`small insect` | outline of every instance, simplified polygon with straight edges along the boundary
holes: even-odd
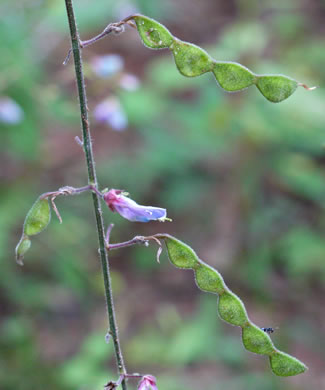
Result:
[[[270,327],[266,327],[265,329],[264,327],[260,329],[269,334],[270,334],[274,332],[276,330],[274,329],[279,329],[277,328],[273,329],[275,328]]]

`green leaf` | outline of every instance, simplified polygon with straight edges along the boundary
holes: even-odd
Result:
[[[263,76],[257,76],[257,84],[256,82],[257,87],[265,98],[272,102],[277,103],[282,101],[286,99],[294,93],[298,85],[297,81],[293,79],[286,76],[280,75],[267,75]]]
[[[21,239],[20,240],[15,249],[16,258],[16,262],[20,265],[23,265],[23,261],[25,253],[28,251],[31,245],[31,241],[28,236],[22,235]]]
[[[182,40],[175,39],[169,49],[172,50],[177,68],[181,74],[187,77],[195,77],[210,71],[213,69],[214,62],[207,52],[201,48],[193,44],[181,41]]]
[[[213,72],[220,86],[227,91],[236,91],[241,90],[250,86],[256,81],[256,76],[247,68],[237,63],[231,62],[216,62],[213,68]]]
[[[158,49],[167,48],[171,45],[173,41],[173,37],[166,27],[165,27],[158,22],[148,17],[141,15],[135,15],[133,18],[135,22],[140,36],[144,44],[148,47],[154,49]]]
[[[271,367],[274,373],[279,376],[290,376],[297,375],[304,372],[308,369],[302,362],[295,358],[281,351],[277,351],[277,352],[270,356],[270,361]]]
[[[43,199],[39,198],[34,204],[30,210],[27,215],[24,223],[24,227],[23,231],[25,235],[30,236],[38,234],[46,228],[50,221],[51,217],[51,212],[48,199],[43,197]]]

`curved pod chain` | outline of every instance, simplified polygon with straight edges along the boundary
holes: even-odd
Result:
[[[172,264],[178,268],[187,269],[192,269],[194,273],[197,286],[203,291],[213,293],[218,295],[218,312],[220,317],[229,324],[242,327],[242,339],[244,347],[249,351],[254,353],[268,356],[270,361],[272,371],[279,376],[290,376],[297,375],[306,371],[307,367],[297,359],[277,349],[274,345],[269,335],[257,326],[249,319],[244,305],[240,298],[236,295],[228,288],[219,272],[199,259],[195,252],[189,246],[177,239],[167,234],[158,234],[154,236],[163,239],[166,245],[169,258]]]
[[[214,60],[205,50],[193,44],[182,41],[173,36],[165,26],[150,18],[139,14],[128,17],[125,21],[133,20],[136,26],[144,45],[152,49],[161,49],[168,48],[172,51],[176,65],[180,73],[187,77],[196,77],[208,72],[212,72],[220,86],[225,90],[229,92],[233,92],[242,90],[254,84],[265,98],[270,101],[276,103],[283,101],[293,94],[298,86],[302,86],[308,90],[314,89],[306,86],[287,76],[281,75],[259,75],[254,73],[244,66],[236,62],[218,61]]]

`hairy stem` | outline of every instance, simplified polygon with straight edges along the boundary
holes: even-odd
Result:
[[[65,0],[66,7],[70,30],[72,49],[74,58],[76,79],[79,98],[83,141],[83,147],[86,159],[88,174],[88,184],[98,190],[98,186],[92,147],[88,114],[87,99],[83,71],[81,54],[80,41],[73,6],[73,0]],[[99,245],[99,251],[104,281],[107,310],[109,325],[113,340],[118,368],[119,374],[126,374],[126,370],[121,350],[116,321],[111,285],[108,256],[105,246],[105,237],[100,200],[97,193],[92,193],[93,202],[96,221]],[[122,382],[122,388],[126,390],[127,388],[125,379]]]

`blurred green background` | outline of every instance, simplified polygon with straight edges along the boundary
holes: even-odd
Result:
[[[278,378],[271,373],[267,359],[245,351],[240,340],[240,329],[226,325],[216,316],[216,297],[199,291],[195,286],[192,273],[173,269],[163,253],[160,266],[155,259],[155,247],[136,247],[111,253],[111,266],[119,329],[128,371],[156,374],[160,390],[200,389],[257,390],[322,389],[325,385],[324,295],[325,267],[325,194],[324,151],[325,95],[323,87],[311,93],[301,88],[285,102],[276,105],[266,101],[254,87],[230,95],[218,88],[211,74],[188,80],[179,74],[168,51],[152,51],[144,47],[135,31],[129,28],[123,35],[111,36],[83,51],[98,175],[101,187],[124,188],[138,203],[166,207],[173,223],[132,224],[104,208],[105,223],[115,223],[111,241],[124,241],[134,236],[166,231],[190,244],[204,260],[221,272],[230,288],[244,300],[251,319],[261,327],[279,327],[272,336],[276,346],[296,356],[309,366],[309,372],[292,378]],[[0,388],[4,390],[100,390],[108,380],[116,378],[112,343],[104,343],[107,326],[103,288],[90,194],[57,199],[57,204],[63,218],[62,226],[54,216],[46,231],[34,238],[23,268],[16,265],[13,254],[26,213],[39,194],[65,185],[80,186],[87,184],[84,154],[73,138],[80,134],[73,61],[65,67],[61,65],[70,46],[64,0],[1,0],[0,5],[0,263]],[[325,2],[321,0],[248,1],[238,0],[165,1],[125,0],[78,0],[75,5],[81,36],[86,39],[100,32],[110,22],[138,11],[160,20],[178,37],[203,46],[217,59],[237,61],[258,73],[283,73],[309,85],[323,86],[325,79]]]

